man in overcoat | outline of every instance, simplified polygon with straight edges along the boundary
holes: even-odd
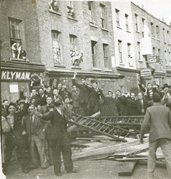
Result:
[[[154,178],[154,174],[156,159],[156,151],[158,147],[161,147],[164,157],[165,157],[167,170],[169,174],[169,175],[171,179],[171,114],[170,109],[166,107],[161,105],[160,103],[161,101],[160,94],[154,92],[153,97],[154,105],[148,108],[147,109],[141,128],[140,135],[140,140],[142,144],[143,142],[143,137],[149,125],[150,130],[149,131],[149,149],[148,160],[147,173],[147,177],[148,179],[152,179]]]

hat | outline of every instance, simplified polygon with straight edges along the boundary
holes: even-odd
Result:
[[[91,80],[91,83],[96,83],[97,84],[98,83],[97,80]]]
[[[164,84],[163,87],[163,89],[168,88],[169,88],[171,87],[167,84]]]
[[[22,99],[18,101],[18,104],[25,103],[25,101],[26,100]]]
[[[81,76],[81,80],[82,79],[86,80],[86,77],[85,76]]]

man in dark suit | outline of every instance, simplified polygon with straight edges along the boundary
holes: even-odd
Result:
[[[87,108],[89,99],[89,94],[88,87],[86,83],[86,77],[82,76],[81,79],[81,84],[79,84],[77,83],[75,78],[76,78],[77,73],[75,72],[73,77],[72,80],[72,85],[74,85],[78,88],[80,89],[79,101],[80,106],[83,110],[84,114],[81,114],[87,116],[88,114]]]
[[[53,109],[43,115],[42,118],[45,120],[50,120],[52,125],[51,126],[51,130],[50,130],[48,138],[51,140],[53,157],[54,165],[54,172],[57,176],[61,176],[61,154],[62,152],[64,162],[65,170],[69,173],[74,172],[73,169],[73,164],[71,156],[72,155],[71,151],[70,144],[67,132],[67,122],[63,112],[63,105],[61,100],[59,100],[54,103],[55,107],[53,111]]]
[[[154,174],[156,158],[156,151],[158,147],[161,147],[164,156],[166,161],[167,170],[169,174],[169,175],[171,179],[171,126],[171,114],[170,109],[166,107],[161,105],[160,103],[161,101],[160,94],[154,92],[153,96],[154,106],[147,108],[147,110],[141,127],[140,136],[140,142],[143,143],[143,136],[147,129],[149,124],[150,124],[149,147],[148,161],[147,174],[147,178],[151,178],[152,179],[154,178]]]
[[[142,93],[140,93],[142,92],[138,93],[137,105],[136,103],[137,107],[138,111],[137,110],[137,115],[144,115],[146,111],[147,106],[145,98],[144,98]]]
[[[43,125],[39,116],[35,114],[35,109],[33,105],[30,105],[28,109],[29,113],[30,114],[26,116],[23,121],[23,126],[24,128],[23,135],[25,135],[27,136],[27,140],[28,144],[29,144],[32,161],[32,166],[30,167],[36,168],[38,167],[38,163],[36,159],[36,147],[40,158],[41,166],[42,169],[44,169],[48,167],[47,158],[45,154],[44,142],[43,142],[39,136],[39,131],[42,130]]]

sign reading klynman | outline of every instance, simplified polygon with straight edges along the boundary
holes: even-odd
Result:
[[[30,77],[31,73],[29,72],[25,72],[11,71],[3,71],[2,69],[1,76],[1,80],[14,80],[12,81],[21,80],[30,80]]]

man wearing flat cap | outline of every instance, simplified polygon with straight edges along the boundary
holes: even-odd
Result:
[[[50,120],[51,122],[51,128],[49,131],[48,137],[51,142],[52,146],[52,150],[54,166],[54,172],[57,176],[61,176],[61,152],[63,156],[65,170],[69,173],[74,172],[73,169],[73,164],[71,156],[72,155],[71,151],[70,144],[67,132],[67,121],[63,111],[63,104],[61,100],[58,100],[54,102],[55,107],[47,113],[46,113],[41,117],[45,120]]]
[[[73,77],[72,80],[72,85],[74,85],[81,90],[80,91],[80,92],[78,100],[81,108],[83,109],[83,113],[85,114],[81,114],[87,116],[88,114],[87,105],[88,107],[89,95],[89,89],[86,83],[86,77],[84,76],[81,77],[81,82],[80,84],[76,82],[76,77],[77,73],[75,72]]]

